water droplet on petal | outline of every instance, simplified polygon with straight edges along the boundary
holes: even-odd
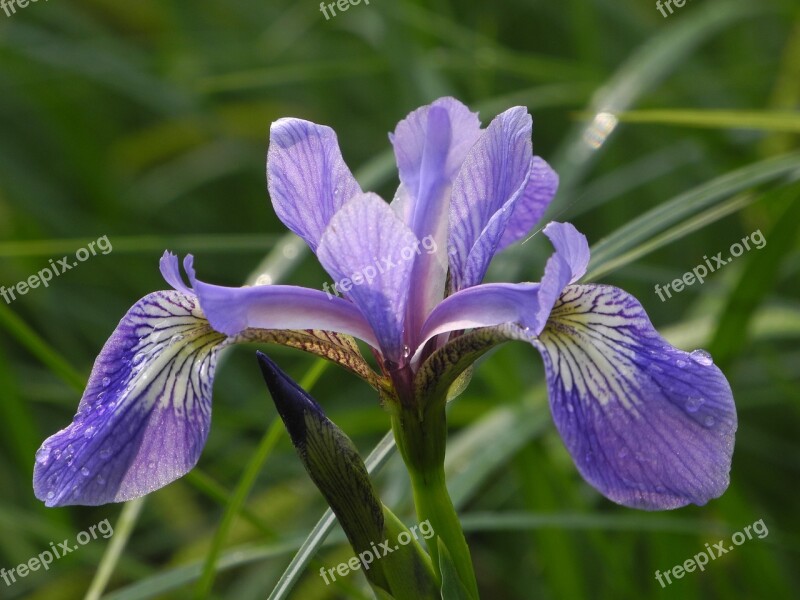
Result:
[[[704,418],[703,423],[706,427],[713,427],[716,422],[715,418],[714,417],[709,415]]]
[[[96,482],[100,485],[104,485],[105,483],[105,478],[102,476],[98,475],[96,478]]]
[[[411,353],[411,350],[408,345],[404,345],[403,350],[403,356],[404,358],[408,358],[409,357]]]
[[[111,455],[112,454],[110,449],[104,449],[99,453],[99,457],[104,460],[108,459]]]
[[[110,384],[111,383],[111,379],[108,377],[104,377],[102,381],[102,386],[104,387],[108,387]]]
[[[91,439],[94,435],[96,430],[94,426],[88,426],[84,431],[84,438],[89,439]]]
[[[687,364],[686,362],[680,359],[679,358],[676,362],[676,366],[679,368],[684,368]]]
[[[704,366],[711,366],[713,363],[713,359],[711,355],[706,351],[702,349],[697,349],[690,353],[690,357],[697,363]]]
[[[90,475],[90,472],[88,468],[87,467],[83,467],[81,470],[81,472],[82,476],[87,477]]]
[[[49,493],[48,491],[47,498],[48,500],[52,500],[55,496],[55,492],[51,491]]]
[[[50,449],[44,446],[38,450],[36,454],[36,462],[42,465],[46,465],[49,460],[50,456]]]
[[[575,409],[574,410],[574,406],[570,403],[569,403],[567,404],[566,405],[566,409],[569,413],[573,413]]]
[[[690,397],[686,402],[685,407],[687,411],[692,413],[696,412],[704,404],[705,400],[703,398],[699,398]]]

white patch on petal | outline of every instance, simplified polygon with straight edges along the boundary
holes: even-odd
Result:
[[[563,383],[565,391],[569,394],[575,387],[582,399],[596,398],[602,407],[616,400],[621,406],[635,414],[639,398],[636,372],[637,368],[632,359],[635,355],[634,347],[638,346],[639,340],[632,334],[631,327],[638,332],[645,328],[635,308],[622,305],[609,288],[589,288],[575,286],[567,289],[556,304],[540,337],[543,346]]]
[[[137,411],[148,412],[155,406],[160,409],[171,409],[179,416],[187,416],[192,422],[200,418],[198,411],[206,416],[210,408],[207,401],[211,394],[210,386],[213,375],[215,355],[225,340],[225,336],[211,330],[196,300],[174,294],[171,298],[163,297],[140,307],[139,311],[131,316],[131,323],[139,340],[131,349],[132,358],[130,374],[119,400],[123,405],[135,400]]]

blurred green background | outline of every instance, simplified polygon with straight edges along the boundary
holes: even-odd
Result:
[[[193,254],[204,280],[235,286],[264,271],[281,281],[319,288],[327,278],[310,254],[298,251],[271,209],[265,189],[264,164],[270,122],[286,115],[331,125],[338,133],[344,155],[364,186],[390,199],[398,182],[386,134],[411,110],[442,95],[454,95],[480,112],[484,123],[509,106],[525,104],[534,116],[534,147],[562,176],[562,188],[549,216],[574,222],[594,246],[593,279],[621,286],[640,299],[656,325],[676,346],[710,349],[731,382],[741,417],[730,490],[704,507],[650,514],[614,506],[581,481],[549,419],[538,354],[524,345],[508,345],[484,360],[466,393],[452,407],[448,464],[451,492],[464,518],[483,598],[797,598],[799,558],[800,390],[800,206],[798,136],[800,129],[800,11],[795,0],[738,3],[695,0],[664,19],[651,0],[504,0],[497,2],[371,0],[326,21],[316,1],[52,0],[0,15],[0,285],[10,286],[106,234],[114,247],[0,309],[0,566],[9,569],[108,517],[117,532],[110,540],[99,539],[9,587],[0,580],[0,598],[68,599],[99,596],[120,599],[209,597],[265,599],[325,507],[278,425],[265,435],[276,417],[249,347],[234,348],[217,374],[212,432],[198,468],[187,477],[129,507],[43,509],[30,485],[34,452],[44,438],[70,422],[93,360],[121,316],[140,296],[165,287],[156,265],[164,249]],[[366,384],[297,352],[271,347],[267,350],[294,376],[309,385],[332,419],[368,454],[388,430],[389,420]],[[336,529],[287,598],[366,598],[360,572],[328,588],[318,575],[319,566],[334,566],[353,554]],[[768,242],[664,303],[653,287],[671,281],[757,229]],[[654,577],[761,518],[770,531],[662,590]],[[539,235],[496,261],[491,279],[538,280],[549,249]],[[395,455],[375,475],[384,499],[410,525],[415,523],[405,471]],[[601,110],[618,115],[616,130],[593,116]]]

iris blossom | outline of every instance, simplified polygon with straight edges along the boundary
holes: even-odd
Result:
[[[267,166],[269,190],[277,216],[309,245],[344,295],[335,298],[321,291],[282,284],[232,288],[203,283],[196,276],[191,254],[183,262],[188,283],[183,280],[177,257],[165,252],[160,271],[173,290],[153,292],[131,307],[98,356],[73,423],[44,442],[36,457],[35,494],[49,506],[119,502],[142,496],[184,475],[196,464],[210,429],[212,380],[219,351],[232,343],[262,341],[282,343],[330,357],[373,383],[401,405],[426,402],[417,393],[420,375],[436,352],[466,353],[458,343],[477,331],[496,340],[522,340],[533,345],[543,357],[552,416],[581,475],[606,497],[620,504],[647,509],[673,508],[690,503],[702,504],[722,493],[728,485],[736,418],[731,390],[724,376],[704,351],[685,352],[672,346],[655,331],[639,301],[619,288],[578,282],[590,261],[586,238],[570,224],[551,222],[543,230],[555,248],[539,283],[482,283],[493,255],[522,238],[538,223],[557,189],[559,179],[546,162],[532,153],[532,121],[524,107],[511,108],[482,129],[476,114],[452,98],[443,98],[408,115],[391,135],[401,183],[392,204],[362,190],[343,160],[332,129],[299,119],[282,119],[272,124]],[[352,337],[367,343],[376,355],[382,373],[374,373],[361,358]],[[424,238],[435,240],[435,252],[419,250]]]

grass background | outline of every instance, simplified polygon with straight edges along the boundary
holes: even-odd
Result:
[[[46,510],[34,499],[30,483],[34,452],[44,438],[69,423],[95,356],[129,305],[145,294],[164,287],[156,263],[164,249],[193,254],[204,280],[236,286],[255,273],[269,272],[275,279],[318,288],[327,277],[311,256],[292,242],[270,208],[263,180],[269,122],[294,115],[335,127],[346,159],[364,186],[390,198],[397,182],[386,134],[411,110],[442,95],[454,95],[480,112],[484,123],[510,105],[525,104],[534,116],[534,147],[560,173],[563,184],[550,215],[576,223],[594,246],[594,280],[621,286],[640,298],[655,324],[675,345],[710,349],[731,382],[741,417],[730,490],[705,506],[652,515],[618,507],[601,498],[579,478],[549,419],[540,361],[533,348],[510,344],[483,361],[469,389],[451,408],[450,488],[464,518],[483,598],[796,598],[800,544],[798,511],[800,360],[799,134],[800,130],[800,14],[794,0],[739,3],[710,0],[690,2],[666,20],[649,0],[502,0],[498,2],[372,0],[326,22],[314,1],[52,0],[0,15],[0,285],[10,286],[105,234],[115,251],[94,258],[0,310],[0,566],[10,568],[107,517],[117,529],[113,538],[92,543],[8,588],[0,580],[0,597],[58,600],[105,595],[109,598],[265,598],[325,508],[279,426],[257,369],[252,346],[230,351],[216,379],[213,430],[196,471],[135,505]],[[295,351],[268,348],[284,368],[310,386],[333,420],[367,453],[390,427],[368,386]],[[317,574],[352,555],[336,530],[286,598],[366,598],[361,573],[328,588]],[[768,242],[663,304],[652,291],[759,228]],[[663,590],[653,577],[760,518],[770,531]],[[491,279],[538,279],[549,248],[539,236],[495,262]],[[407,479],[396,456],[375,475],[385,502],[414,524]],[[587,143],[607,133],[591,121],[598,110],[618,113],[620,124],[597,151]]]

